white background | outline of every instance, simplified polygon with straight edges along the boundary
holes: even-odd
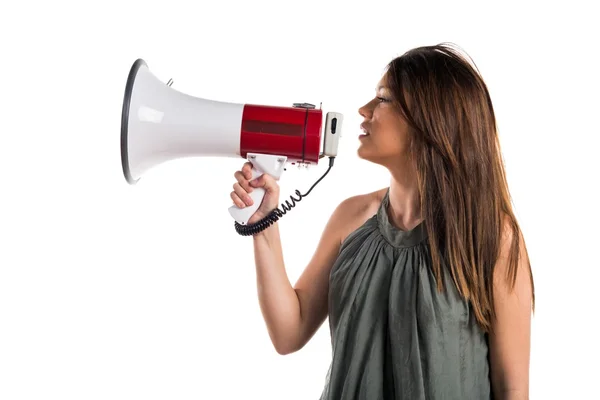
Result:
[[[323,110],[345,113],[344,133],[334,170],[280,224],[289,279],[294,283],[309,260],[330,212],[344,198],[388,185],[387,171],[357,159],[358,107],[369,99],[387,61],[413,47],[447,41],[457,43],[473,57],[488,84],[495,106],[514,205],[529,247],[537,291],[537,310],[532,324],[531,399],[598,398],[599,352],[598,338],[599,220],[598,102],[598,27],[592,1],[487,3],[373,1],[357,3],[307,0],[299,1],[123,2],[117,5],[68,2],[6,3],[0,11],[1,131],[0,164],[0,399],[316,399],[320,395],[331,356],[327,323],[306,347],[294,355],[279,356],[271,346],[257,303],[252,240],[236,235],[228,211],[233,174],[245,160],[201,158],[171,161],[147,173],[136,187],[125,184],[120,165],[120,120],[125,81],[133,60],[144,57],[155,76],[190,95],[224,101],[288,106],[295,102],[323,103]],[[306,190],[325,171],[326,163],[304,172],[290,167],[281,181],[282,201],[296,189]]]

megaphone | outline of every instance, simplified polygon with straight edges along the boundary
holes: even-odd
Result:
[[[342,113],[327,112],[324,129],[322,129],[323,111],[308,103],[295,103],[290,107],[232,103],[205,99],[179,92],[153,75],[144,59],[137,59],[132,65],[127,79],[122,109],[121,132],[121,158],[123,174],[129,184],[135,184],[146,171],[168,161],[185,157],[226,157],[245,158],[252,163],[253,179],[267,173],[276,179],[280,178],[286,164],[291,163],[302,165],[318,164],[320,159],[326,156],[330,157],[330,167],[336,155],[343,119]],[[260,205],[264,195],[263,188],[256,188],[250,194],[254,205],[240,208],[235,205],[229,208],[230,215],[241,225],[246,225],[248,220]]]

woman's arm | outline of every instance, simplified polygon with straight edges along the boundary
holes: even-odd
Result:
[[[253,236],[258,296],[261,310],[271,340],[277,352],[281,354],[287,354],[297,351],[306,344],[326,318],[328,302],[329,274],[341,246],[342,230],[348,219],[347,211],[356,208],[356,204],[348,199],[339,204],[331,216],[322,234],[316,251],[294,288],[290,282],[285,268],[278,222]],[[231,198],[238,207],[252,204],[252,200],[248,194],[258,187],[265,189],[265,195],[258,209],[247,222],[252,223],[262,218],[277,206],[279,195],[279,184],[266,173],[252,181],[252,165],[247,162],[240,171],[236,171],[234,175],[237,181],[234,185]]]
[[[510,246],[512,241],[512,233],[507,228],[502,240],[500,255],[494,271],[494,297],[496,317],[490,339],[490,362],[492,386],[495,399],[508,400],[529,400],[530,336],[533,292],[532,292],[529,268],[529,262],[523,237],[519,237],[519,259],[515,287],[511,288],[507,279],[507,272]]]
[[[327,315],[328,284],[329,273],[340,248],[341,229],[344,219],[343,201],[333,213],[324,230],[317,248],[312,258],[294,287],[291,285],[285,269],[279,230],[277,223],[254,237],[254,245],[258,296],[261,309],[272,342],[278,354],[288,354],[299,350],[305,345],[324,321]]]

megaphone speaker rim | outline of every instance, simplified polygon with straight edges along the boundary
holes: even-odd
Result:
[[[122,109],[121,132],[121,156],[122,168],[125,179],[130,184],[134,184],[139,180],[133,178],[129,165],[128,148],[128,127],[130,104],[134,85],[137,74],[140,68],[148,64],[142,59],[137,59],[132,66],[129,73],[126,85]]]

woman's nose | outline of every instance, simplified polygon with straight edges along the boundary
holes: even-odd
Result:
[[[368,118],[371,114],[370,103],[367,103],[358,109],[359,114],[364,118]]]

